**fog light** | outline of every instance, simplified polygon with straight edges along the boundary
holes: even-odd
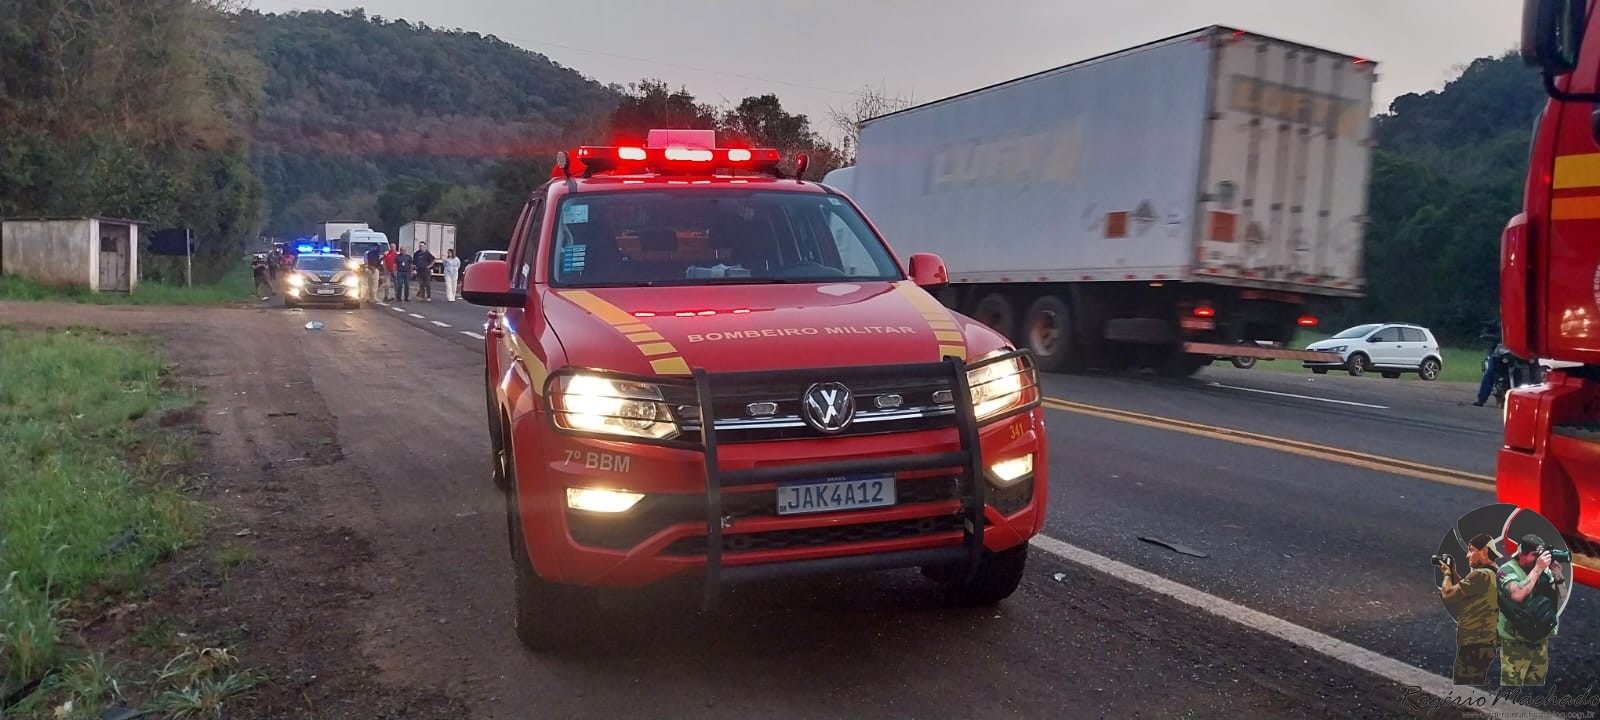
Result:
[[[998,485],[1009,485],[1032,472],[1034,455],[1030,453],[1019,457],[994,463],[990,467],[990,473]]]
[[[594,488],[567,488],[567,504],[571,509],[602,513],[620,513],[629,510],[643,498],[644,494],[631,492]]]

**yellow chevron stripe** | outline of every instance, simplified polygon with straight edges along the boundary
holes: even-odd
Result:
[[[652,341],[658,341],[663,340],[663,336],[655,332],[640,332],[627,335],[628,339],[636,343],[642,343]]]
[[[677,352],[672,344],[667,342],[642,344],[638,346],[641,353],[647,356],[660,355]]]
[[[939,355],[941,359],[948,356],[953,356],[965,359],[966,353],[964,345],[939,345]]]
[[[686,375],[691,373],[689,367],[684,359],[680,357],[670,357],[651,361],[651,365],[654,372],[665,375],[672,374]]]
[[[617,330],[624,333],[637,333],[650,331],[651,328],[648,325],[640,323],[640,324],[627,325],[617,327]]]
[[[934,331],[935,339],[942,342],[959,343],[964,343],[964,337],[961,333],[952,331]]]
[[[564,291],[559,294],[605,321],[615,326],[629,325],[636,324],[634,316],[589,292],[580,291]]]

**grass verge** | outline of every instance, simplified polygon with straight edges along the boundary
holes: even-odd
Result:
[[[101,709],[123,701],[128,692],[171,693],[187,689],[158,673],[147,683],[121,681],[115,661],[88,647],[76,631],[81,619],[138,592],[144,571],[197,536],[201,521],[192,502],[182,494],[183,472],[194,463],[194,445],[164,426],[166,418],[181,417],[193,400],[163,385],[161,358],[147,340],[83,329],[30,333],[0,326],[0,482],[0,662],[0,717],[97,717]],[[217,682],[209,674],[188,673],[173,677],[182,680]]]
[[[1485,354],[1482,350],[1462,348],[1442,347],[1441,351],[1443,368],[1439,380],[1446,382],[1457,382],[1478,383],[1482,374],[1482,360]],[[1254,369],[1275,372],[1309,375],[1310,371],[1304,368],[1299,361],[1284,360],[1258,361]],[[1293,349],[1301,349],[1312,343],[1328,338],[1329,334],[1310,333],[1302,331],[1298,333],[1289,347]],[[1418,380],[1416,374],[1404,374],[1401,379]],[[1380,377],[1375,371],[1372,377]]]
[[[11,276],[0,278],[0,300],[73,302],[83,304],[120,305],[198,305],[250,300],[254,289],[253,276],[248,267],[234,267],[215,284],[197,285],[191,287],[148,281],[140,282],[132,294],[90,292],[87,288],[75,286],[58,286]]]

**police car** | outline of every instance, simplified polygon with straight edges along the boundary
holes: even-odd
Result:
[[[360,271],[351,269],[350,259],[327,248],[305,250],[296,255],[292,267],[285,277],[284,301],[287,308],[302,305],[339,305],[358,309],[362,303],[362,293]]]

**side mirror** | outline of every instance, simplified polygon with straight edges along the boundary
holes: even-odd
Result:
[[[462,297],[471,304],[490,307],[524,307],[527,295],[526,290],[510,288],[510,270],[507,261],[486,260],[474,263],[467,268],[462,286]]]
[[[1526,64],[1537,67],[1550,76],[1568,74],[1576,68],[1584,31],[1586,0],[1524,0],[1521,45],[1521,56]]]
[[[909,262],[911,278],[917,285],[930,292],[936,292],[943,289],[949,282],[947,269],[943,261],[938,255],[929,253],[918,253],[911,256]]]

